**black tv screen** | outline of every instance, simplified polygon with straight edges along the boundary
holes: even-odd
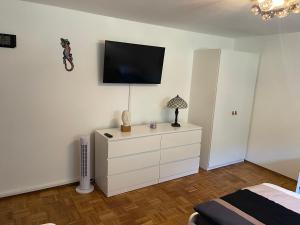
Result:
[[[105,49],[104,66],[103,83],[123,83],[146,84],[160,84],[161,80],[164,58],[165,48],[159,47],[141,45],[125,43],[110,41],[105,41]]]

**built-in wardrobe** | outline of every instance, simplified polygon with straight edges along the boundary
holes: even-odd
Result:
[[[216,49],[195,50],[194,55],[189,115],[189,121],[203,127],[203,133],[202,146],[200,158],[200,167],[208,170],[219,167],[239,162],[244,161],[246,155],[251,119],[255,89],[258,69],[259,55],[251,53]]]

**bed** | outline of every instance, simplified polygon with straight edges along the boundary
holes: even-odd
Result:
[[[267,183],[246,188],[220,198],[209,201],[195,206],[195,212],[190,216],[188,224],[191,225],[265,225],[300,225],[300,195],[275,185]]]

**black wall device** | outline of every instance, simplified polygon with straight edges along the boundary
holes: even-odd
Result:
[[[15,48],[16,46],[16,35],[6,34],[4,34],[0,33],[0,47],[9,48]]]

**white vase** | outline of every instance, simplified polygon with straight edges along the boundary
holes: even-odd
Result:
[[[130,126],[131,125],[130,112],[128,110],[124,110],[122,113],[122,118],[123,126]]]

